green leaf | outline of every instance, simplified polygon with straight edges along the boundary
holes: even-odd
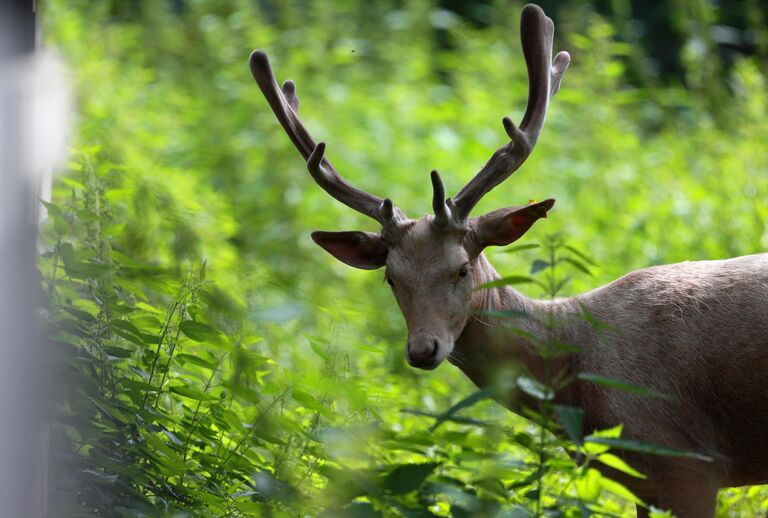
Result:
[[[425,480],[441,463],[432,463],[414,464],[403,464],[398,466],[385,477],[383,484],[386,490],[395,495],[405,494],[418,489]]]
[[[532,275],[544,270],[551,266],[549,262],[540,259],[536,259],[531,265],[530,274]]]
[[[523,392],[536,399],[544,401],[551,401],[554,397],[554,392],[551,388],[532,378],[525,376],[520,376],[517,380],[517,385]]]
[[[499,286],[532,283],[536,282],[535,280],[529,277],[525,276],[508,276],[481,285],[476,287],[475,290],[479,290],[486,289]]]
[[[590,276],[593,276],[592,272],[588,268],[588,267],[581,262],[577,260],[570,257],[562,257],[561,260],[570,264],[580,271]]]
[[[499,251],[501,253],[512,253],[539,248],[542,245],[535,243],[530,243],[528,244],[523,244],[505,248]]]
[[[65,270],[70,277],[78,279],[96,279],[106,274],[111,268],[109,265],[96,263],[81,262],[79,263],[71,264],[68,266],[65,265]]]
[[[180,353],[175,356],[176,360],[182,363],[186,363],[187,362],[210,369],[216,368],[216,364],[201,357],[184,353]]]
[[[201,401],[208,401],[212,399],[210,395],[198,388],[188,385],[175,385],[169,387],[169,391],[174,393],[194,400]]]
[[[179,326],[184,334],[189,338],[197,342],[202,342],[216,344],[220,345],[225,343],[225,336],[220,331],[209,325],[204,323],[192,320],[185,320],[180,323]]]
[[[584,441],[607,446],[617,449],[662,456],[666,456],[690,458],[707,462],[713,462],[712,458],[703,454],[678,449],[635,440],[617,438],[601,437],[593,435],[585,437]]]
[[[584,413],[581,408],[561,405],[555,405],[554,409],[557,416],[566,433],[573,442],[575,444],[579,446],[583,443],[583,423]]]
[[[594,383],[618,390],[647,396],[667,399],[667,396],[653,390],[627,382],[595,374],[585,373],[579,373],[577,376],[578,379]]]
[[[587,255],[581,251],[570,245],[567,244],[563,247],[568,250],[574,254],[582,260],[592,266],[597,266],[596,262]]]
[[[444,422],[452,418],[458,412],[464,409],[472,406],[484,400],[492,398],[503,393],[510,388],[509,385],[500,384],[496,383],[475,392],[452,406],[445,412],[437,417],[436,421],[429,430],[433,431]]]
[[[320,413],[328,417],[333,417],[334,413],[326,406],[319,401],[311,394],[305,391],[298,389],[293,389],[292,394],[293,399],[306,408]]]
[[[326,361],[330,361],[330,357],[322,347],[317,343],[313,340],[310,339],[310,347],[315,354],[316,354],[321,358]]]
[[[598,461],[616,470],[632,476],[638,478],[644,479],[648,477],[645,475],[631,467],[622,459],[610,453],[602,453],[597,458]]]
[[[133,422],[133,418],[123,413],[113,406],[104,401],[99,401],[89,396],[88,399],[107,417],[121,424],[128,424]]]
[[[105,352],[112,357],[117,358],[123,359],[131,357],[133,353],[133,351],[119,347],[115,346],[104,346]]]
[[[604,476],[600,480],[600,484],[603,488],[628,501],[638,504],[642,504],[643,502],[622,484]]]
[[[109,326],[113,332],[119,336],[137,345],[144,346],[147,342],[147,341],[141,331],[130,322],[126,320],[111,320]]]

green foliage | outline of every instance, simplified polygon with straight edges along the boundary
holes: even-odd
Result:
[[[527,420],[513,416],[491,401],[497,386],[478,392],[458,371],[447,366],[428,374],[407,370],[402,358],[405,329],[380,275],[346,269],[312,246],[307,233],[315,228],[373,229],[371,223],[331,200],[314,184],[253,83],[245,62],[252,47],[268,50],[279,79],[296,79],[304,119],[317,137],[329,142],[329,158],[358,186],[391,197],[412,216],[429,209],[429,169],[444,170],[449,191],[460,187],[503,141],[502,114],[520,119],[527,91],[517,37],[518,4],[494,3],[489,27],[478,29],[426,2],[305,4],[189,1],[179,13],[160,2],[143,2],[134,12],[113,2],[51,1],[44,3],[45,33],[71,63],[80,113],[71,165],[57,181],[43,240],[49,249],[40,265],[50,306],[43,312],[55,339],[53,348],[63,387],[57,394],[55,434],[67,461],[53,479],[64,515],[184,516],[324,515],[329,516],[496,516],[629,514],[634,496],[592,468],[597,461],[637,477],[608,447],[650,451],[653,445],[622,442],[618,430],[582,436],[580,409],[550,404],[551,384],[521,377],[516,385],[539,403]],[[552,238],[490,253],[508,283],[532,296],[566,295],[603,284],[634,268],[679,260],[718,258],[762,251],[768,244],[767,78],[756,60],[742,59],[727,78],[700,69],[702,56],[687,54],[690,75],[721,84],[689,96],[680,88],[644,90],[625,84],[626,59],[643,60],[637,49],[615,41],[615,28],[589,9],[571,9],[557,47],[570,50],[574,58],[536,151],[523,170],[485,198],[477,211],[553,196],[559,204],[532,232]],[[725,491],[720,502],[723,516],[765,511],[768,501],[764,488]],[[593,376],[589,381],[644,394],[647,389]],[[432,32],[438,26],[450,36],[451,48],[436,47]],[[572,345],[547,342],[541,352],[553,358]],[[564,450],[587,461],[578,468]],[[559,439],[537,424],[564,431]]]

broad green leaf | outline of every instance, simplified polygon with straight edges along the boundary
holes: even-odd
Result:
[[[400,465],[388,473],[384,479],[383,484],[386,490],[393,494],[398,495],[408,493],[419,488],[426,479],[441,463],[430,462],[421,464],[406,464]]]
[[[181,353],[175,355],[176,360],[182,363],[188,362],[197,365],[210,369],[216,368],[216,363],[207,360],[199,356]]]
[[[184,320],[179,325],[183,333],[189,338],[197,342],[202,342],[221,345],[226,341],[225,336],[220,331],[209,325],[204,323],[192,320]]]
[[[583,423],[584,413],[582,409],[575,407],[560,405],[555,405],[554,408],[557,416],[567,435],[576,445],[580,446],[583,442]]]
[[[544,270],[551,266],[549,262],[539,259],[533,260],[530,270],[530,274],[532,275]]]
[[[211,400],[211,396],[205,392],[198,388],[188,385],[173,385],[168,388],[169,391],[182,396],[192,399],[200,401],[207,401]]]

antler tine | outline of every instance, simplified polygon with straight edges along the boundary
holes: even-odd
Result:
[[[316,144],[298,116],[299,101],[293,81],[285,81],[281,90],[274,76],[266,53],[257,49],[250,56],[250,67],[252,74],[276,117],[301,155],[307,162],[308,170],[313,178],[328,194],[349,207],[376,220],[385,227],[405,218],[404,214],[388,200],[383,199],[356,188],[345,180],[325,157],[325,143],[321,142]]]
[[[445,226],[449,224],[450,220],[450,212],[445,202],[445,189],[439,174],[436,170],[432,170],[430,176],[433,188],[433,199],[432,204],[435,220],[440,226]]]
[[[529,93],[527,107],[519,128],[508,118],[503,118],[503,125],[510,140],[508,144],[498,149],[484,166],[454,198],[447,200],[447,205],[455,214],[455,219],[463,221],[482,197],[516,171],[529,156],[537,141],[543,127],[551,97],[558,91],[562,77],[570,61],[568,52],[560,52],[552,61],[552,49],[554,30],[554,24],[537,5],[529,4],[523,8],[521,19],[521,41],[529,78]]]

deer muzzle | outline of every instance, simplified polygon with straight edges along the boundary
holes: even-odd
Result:
[[[426,370],[431,370],[437,367],[440,363],[447,355],[450,346],[443,340],[433,334],[422,332],[419,332],[409,335],[406,354],[408,363],[414,367]]]

